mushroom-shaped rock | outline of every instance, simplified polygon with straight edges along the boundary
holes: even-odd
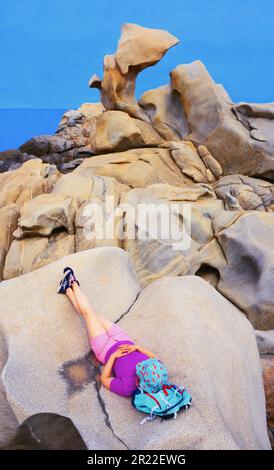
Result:
[[[170,48],[178,43],[180,41],[165,30],[147,28],[131,23],[127,23],[122,26],[122,34],[118,43],[118,47],[115,55],[115,59],[121,71],[124,75],[128,72],[130,67],[135,67],[141,70],[157,63]]]
[[[135,84],[138,73],[142,70],[157,63],[164,55],[168,49],[178,43],[178,39],[173,36],[166,31],[158,29],[145,28],[135,24],[128,23],[123,25],[121,37],[119,41],[116,53],[113,55],[106,55],[104,59],[104,72],[102,81],[97,75],[93,75],[89,82],[89,87],[94,87],[99,89],[101,94],[101,101],[107,110],[121,110],[133,117],[141,119],[150,123],[150,118],[145,111],[138,103],[135,97]]]

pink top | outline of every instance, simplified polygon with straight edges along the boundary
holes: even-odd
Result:
[[[136,364],[145,360],[148,359],[148,356],[138,351],[134,351],[122,357],[116,359],[113,365],[113,371],[114,377],[110,383],[110,390],[115,393],[122,396],[126,397],[131,396],[133,392],[137,387],[136,381],[137,377],[136,372]],[[135,344],[131,341],[127,341],[119,341],[108,350],[106,354],[105,363],[109,359],[110,355],[122,344]]]

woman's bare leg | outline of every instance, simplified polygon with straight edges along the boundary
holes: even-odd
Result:
[[[70,288],[69,287],[66,291],[66,294],[74,308],[77,312],[78,314],[82,316],[82,315],[77,302],[75,297],[74,294],[73,290]]]
[[[104,317],[100,315],[97,315],[97,316],[103,325],[107,332],[109,331],[113,324],[113,322]]]
[[[72,289],[68,289],[66,292],[66,293],[68,297],[78,314],[82,316],[82,314],[79,308],[74,292]],[[102,324],[105,328],[107,332],[112,326],[113,324],[113,322],[102,316],[96,313]]]
[[[101,316],[99,316],[91,305],[89,301],[76,282],[72,283],[72,289],[67,289],[66,293],[72,304],[78,313],[83,316],[85,320],[88,332],[90,339],[91,339],[100,334],[107,332],[111,327],[113,323],[107,319]]]

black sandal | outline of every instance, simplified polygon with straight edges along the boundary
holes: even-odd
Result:
[[[57,292],[60,294],[65,294],[67,289],[71,287],[71,283],[69,278],[69,274],[66,274],[62,280],[60,282],[59,287]]]
[[[76,277],[75,277],[73,269],[69,267],[65,267],[63,271],[65,275],[66,272],[66,276],[69,276],[70,287],[74,281],[75,282],[80,286],[80,284]]]

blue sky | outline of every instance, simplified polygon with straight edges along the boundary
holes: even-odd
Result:
[[[28,114],[29,132],[52,133],[58,121],[57,111],[78,107],[82,102],[99,100],[98,91],[89,89],[86,82],[93,73],[102,74],[103,55],[115,52],[120,33],[121,23],[132,22],[147,27],[166,29],[180,40],[180,44],[169,50],[160,63],[142,72],[138,77],[136,95],[140,96],[144,91],[169,82],[169,73],[176,65],[201,59],[215,80],[224,85],[234,101],[274,102],[274,2],[269,0],[104,0],[100,2],[92,0],[1,0],[0,9],[1,60],[0,89],[0,146],[7,145],[5,134],[2,126],[6,127],[6,136],[15,140],[8,146],[15,147],[19,140],[24,141],[28,132],[26,124],[23,131],[18,130],[18,135],[12,137],[10,115],[5,117],[4,108],[21,108],[20,120],[25,108],[48,108],[56,110],[53,119],[37,119]],[[15,110],[13,126],[17,123]]]

